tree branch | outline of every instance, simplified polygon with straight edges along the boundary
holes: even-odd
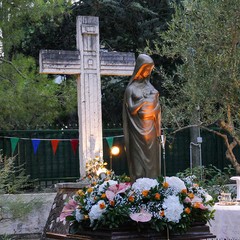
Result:
[[[27,77],[22,74],[22,73],[12,62],[0,57],[0,61],[2,61],[9,64],[14,68],[16,72],[24,78],[26,79]]]

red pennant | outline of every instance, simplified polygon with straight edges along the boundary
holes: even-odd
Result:
[[[77,148],[78,147],[79,141],[78,139],[77,139],[72,139],[70,140],[72,148],[72,149],[74,153],[75,156]]]
[[[54,155],[55,155],[56,151],[58,146],[59,140],[53,139],[55,140],[51,140],[51,143]]]

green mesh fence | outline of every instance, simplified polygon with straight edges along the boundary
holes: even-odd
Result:
[[[78,139],[78,130],[52,130],[0,131],[0,147],[4,156],[16,156],[16,165],[24,164],[26,170],[26,174],[30,175],[31,179],[36,180],[43,185],[48,186],[58,182],[79,180],[79,153],[77,148],[75,153],[71,141]],[[167,175],[174,175],[178,172],[190,167],[190,131],[187,129],[177,133],[174,138],[167,138],[166,147],[166,171]],[[204,166],[212,164],[221,169],[230,164],[225,157],[226,148],[221,138],[208,132],[202,131],[201,134],[203,141],[201,145],[202,149],[202,161]],[[114,171],[118,174],[128,173],[128,169],[124,147],[124,142],[122,129],[109,129],[103,131],[103,156],[105,161],[110,165],[110,157],[109,140],[120,148],[120,154],[117,156],[113,156],[112,162]],[[56,152],[54,154],[52,140],[57,140]],[[163,157],[162,159],[162,167],[163,165]]]

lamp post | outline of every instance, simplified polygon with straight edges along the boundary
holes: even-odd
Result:
[[[120,151],[120,148],[116,146],[113,146],[110,150],[110,170],[112,170],[112,160],[113,156],[115,156],[119,155]]]

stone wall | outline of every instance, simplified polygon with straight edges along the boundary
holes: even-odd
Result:
[[[18,235],[18,236],[31,234],[35,235],[41,234],[48,218],[56,193],[38,193],[36,194],[6,194],[0,195],[0,235]]]

